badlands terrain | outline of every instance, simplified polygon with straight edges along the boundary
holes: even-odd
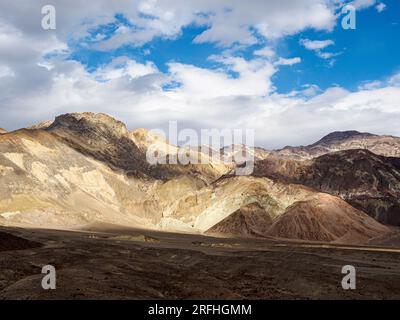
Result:
[[[104,114],[77,113],[62,115],[53,120],[12,132],[0,130],[0,298],[159,298],[398,298],[400,291],[400,235],[400,138],[352,131],[332,133],[312,145],[272,150],[235,146],[234,153],[246,149],[254,154],[255,170],[251,176],[236,176],[233,172],[240,163],[226,163],[211,157],[207,164],[150,164],[145,157],[148,147],[174,158],[182,149],[145,129],[128,130],[123,123]],[[51,293],[40,290],[40,266],[53,263],[59,270],[59,289]],[[341,289],[341,267],[347,264],[357,265],[361,290],[347,292]],[[210,157],[196,148],[183,150],[190,157]],[[230,149],[222,148],[221,157]]]

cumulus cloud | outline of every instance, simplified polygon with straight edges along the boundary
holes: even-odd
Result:
[[[351,92],[339,87],[331,88],[323,92],[316,86],[310,86],[297,95],[282,95],[275,92],[270,80],[276,69],[268,62],[255,60],[247,61],[242,58],[225,58],[226,67],[239,73],[236,77],[231,77],[221,70],[211,70],[178,63],[170,63],[168,74],[162,74],[150,66],[133,61],[125,61],[118,74],[102,78],[108,80],[100,82],[81,65],[77,62],[66,61],[60,62],[50,71],[52,82],[45,94],[36,91],[16,96],[6,102],[10,109],[3,111],[8,123],[13,122],[27,124],[50,118],[60,113],[86,110],[98,112],[106,112],[126,122],[130,128],[142,127],[167,129],[168,120],[177,120],[182,128],[250,128],[255,130],[257,144],[269,147],[280,147],[290,144],[306,144],[319,138],[330,131],[353,129],[385,134],[400,134],[398,126],[400,87],[393,84],[377,88],[365,88],[356,92]],[[142,83],[148,76],[146,90],[141,90],[135,82]],[[164,90],[161,84],[177,83],[168,90]],[[137,70],[148,70],[139,75],[131,70],[132,66]],[[108,70],[110,66],[104,66],[103,70]]]
[[[157,37],[173,38],[179,35],[184,27],[194,24],[206,27],[205,31],[196,37],[195,42],[215,42],[225,46],[234,43],[250,44],[257,42],[258,35],[270,38],[275,38],[295,33],[308,28],[313,28],[319,30],[332,30],[336,22],[335,7],[331,0],[303,0],[299,1],[283,0],[278,2],[274,0],[256,0],[248,2],[237,0],[224,0],[220,1],[206,0],[172,0],[168,1],[146,0],[139,0],[133,1],[128,4],[124,1],[110,1],[106,0],[88,1],[83,5],[78,1],[59,0],[55,5],[57,12],[57,34],[60,40],[64,41],[69,38],[82,39],[89,36],[89,31],[100,25],[106,25],[117,21],[116,14],[122,14],[128,22],[118,27],[114,35],[103,40],[100,33],[95,45],[105,50],[116,48],[127,43],[139,46]],[[27,1],[17,0],[10,2],[4,1],[0,3],[0,19],[14,25],[19,25],[24,33],[34,36],[38,36],[44,31],[40,29],[41,7],[48,3],[44,0]]]
[[[97,0],[85,2],[85,6],[77,7],[78,3],[64,0],[57,1],[57,30],[45,32],[40,27],[40,9],[47,1],[29,1],[16,0],[9,3],[0,2],[0,103],[0,126],[13,129],[51,118],[61,113],[85,111],[104,112],[123,120],[131,127],[165,128],[169,120],[178,120],[182,127],[199,128],[251,128],[255,130],[257,143],[267,147],[278,147],[288,144],[306,144],[331,131],[351,129],[400,135],[398,123],[399,111],[396,104],[400,96],[399,78],[395,76],[378,86],[366,86],[355,92],[336,87],[323,91],[316,85],[310,85],[288,95],[278,94],[272,80],[282,66],[301,62],[300,58],[281,58],[268,46],[255,51],[252,58],[245,58],[232,52],[210,57],[219,67],[212,69],[171,61],[162,73],[152,61],[140,61],[120,55],[90,73],[82,63],[66,59],[77,41],[90,46],[94,44],[105,51],[129,43],[139,46],[157,37],[173,38],[179,36],[183,27],[193,24],[203,26],[205,31],[196,38],[196,42],[214,42],[221,46],[247,45],[296,33],[308,28],[331,30],[335,23],[335,1],[312,0],[290,1],[215,1],[207,0],[136,1],[131,7],[122,1]],[[115,22],[117,13],[122,13],[129,23],[118,25],[117,31],[108,38],[102,31],[93,36],[92,29]],[[322,50],[323,44],[314,44],[313,50]]]

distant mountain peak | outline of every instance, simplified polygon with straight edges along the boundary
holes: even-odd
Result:
[[[375,136],[375,135],[368,133],[364,133],[354,130],[350,130],[348,131],[336,131],[329,134],[323,137],[322,139],[315,143],[315,144],[326,143],[334,142],[344,140],[355,138],[362,138]]]
[[[315,158],[328,153],[344,150],[362,149],[366,149],[376,154],[391,157],[400,157],[400,137],[385,135],[378,135],[351,130],[349,131],[338,131],[330,133],[318,141],[310,145],[297,147],[288,147],[272,152],[277,156],[287,159],[304,160]]]

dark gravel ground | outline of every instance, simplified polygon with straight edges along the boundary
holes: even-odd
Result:
[[[400,299],[400,249],[334,246],[315,243],[287,242],[269,240],[229,239],[115,228],[93,228],[81,232],[0,228],[0,299]],[[49,264],[55,266],[57,271],[57,290],[46,290],[41,289],[42,267]],[[357,289],[348,291],[341,288],[342,266],[355,265],[357,272]]]

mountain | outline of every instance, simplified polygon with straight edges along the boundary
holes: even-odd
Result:
[[[112,168],[124,170],[130,174],[141,175],[151,175],[150,168],[145,156],[130,137],[130,133],[124,124],[105,114],[81,113],[74,113],[56,117],[55,121],[49,126],[44,129],[55,135],[72,148],[81,153],[87,156],[105,163]]]
[[[389,233],[390,229],[380,224],[360,211],[356,210],[344,201],[326,194],[321,194],[313,198],[297,202],[288,208],[285,212],[271,227],[268,233],[271,236],[283,238],[291,238],[304,240],[354,244],[361,243],[365,243],[374,238]]]
[[[381,225],[371,218],[364,215],[364,213],[353,208],[345,202],[335,197],[332,197],[325,194],[310,194],[302,200],[295,201],[289,206],[285,205],[275,217],[269,213],[264,207],[257,203],[252,203],[237,210],[226,218],[207,230],[207,234],[216,235],[234,236],[241,237],[252,236],[268,238],[281,238],[312,241],[333,242],[337,243],[358,244],[366,243],[370,239],[390,233],[389,229]]]
[[[29,130],[23,129],[0,137],[0,215],[4,224],[15,224],[61,228],[73,228],[97,220],[116,223],[120,222],[130,225],[149,224],[134,215],[127,214],[130,210],[139,209],[142,204],[132,200],[128,194],[147,199],[146,189],[150,189],[152,185],[144,179],[129,179],[126,172],[111,169],[107,164],[85,155],[73,148],[57,136],[44,130]],[[155,209],[154,217],[161,214]],[[147,219],[151,219],[150,211]]]
[[[5,129],[1,128],[0,129],[0,134],[8,133],[7,132]]]
[[[148,152],[169,160],[164,164],[152,165],[150,166],[151,170],[156,177],[160,178],[169,179],[173,177],[187,174],[195,176],[203,180],[207,183],[212,182],[233,169],[234,165],[227,165],[223,163],[219,157],[212,157],[212,154],[203,153],[200,148],[190,147],[180,147],[172,145],[163,137],[149,130],[141,128],[135,130],[130,133],[130,137],[145,156]],[[179,156],[184,154],[191,162],[185,165],[180,165]]]
[[[123,123],[105,114],[82,113],[60,115],[54,120],[30,129],[23,129],[0,136],[0,224],[12,226],[69,229],[78,229],[98,222],[109,223],[139,228],[195,233],[217,234],[223,236],[285,238],[316,241],[355,243],[364,243],[373,238],[385,236],[390,230],[339,198],[290,181],[295,175],[277,180],[273,177],[229,176],[232,166],[210,158],[207,164],[152,164],[147,160],[148,151],[154,151],[172,158],[181,152],[190,157],[210,157],[195,148],[182,148],[172,145],[164,138],[145,129],[129,131]],[[294,167],[306,164],[290,160]],[[297,171],[288,165],[287,169]]]
[[[368,133],[361,133],[357,131],[345,131],[343,132],[334,132],[324,137],[317,142],[308,146],[294,147],[286,147],[280,150],[273,151],[273,154],[281,158],[299,160],[305,160],[314,158],[325,154],[344,150],[361,149],[366,149],[376,154],[391,157],[400,157],[400,138],[392,136],[381,136]]]
[[[239,144],[241,145],[232,145],[223,147],[220,151],[221,155],[221,157],[225,157],[229,159],[235,160],[235,158],[240,160],[242,158],[247,156],[247,155],[254,158],[254,160],[260,160],[264,159],[269,156],[271,152],[263,148],[257,147],[250,147],[243,144]]]
[[[163,210],[182,193],[195,190],[206,185],[206,181],[216,179],[220,174],[210,165],[167,166],[153,170],[147,162],[145,153],[130,138],[131,134],[122,123],[108,116],[101,114],[82,113],[59,116],[50,126],[44,129],[24,129],[0,136],[0,218],[4,224],[23,224],[60,228],[74,228],[97,221],[149,228],[161,221]]]
[[[389,233],[389,229],[337,197],[321,193],[300,185],[281,183],[264,178],[242,177],[230,177],[223,179],[188,196],[181,198],[168,214],[171,218],[186,222],[201,232],[219,236],[253,236],[271,238],[282,238],[302,240],[353,243],[365,243],[369,239]],[[298,232],[293,232],[295,227]]]
[[[267,177],[279,181],[302,184],[323,192],[337,196],[343,199],[353,206],[367,213],[381,223],[400,226],[400,158],[380,156],[364,149],[356,149],[331,153],[306,161],[290,160],[272,157],[263,160],[256,163],[254,175]]]

